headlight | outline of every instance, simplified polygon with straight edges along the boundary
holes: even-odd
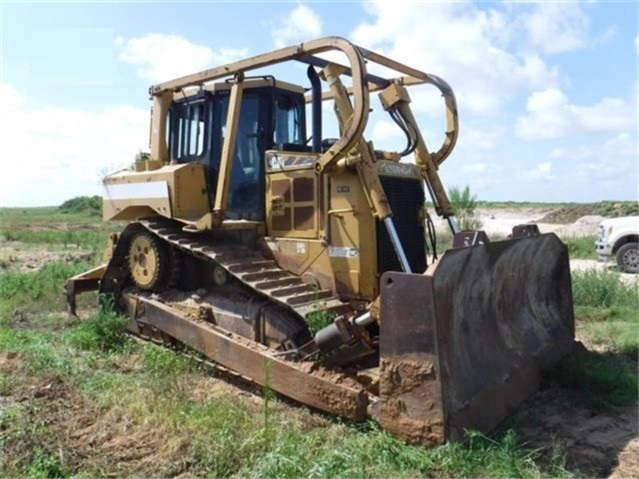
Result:
[[[604,237],[605,233],[605,229],[603,225],[599,225],[597,231],[597,236],[599,240],[602,240]]]

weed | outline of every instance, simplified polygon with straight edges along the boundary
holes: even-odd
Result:
[[[601,271],[593,269],[582,272],[577,272],[572,275],[573,297],[575,305],[583,306],[606,307],[628,307],[637,311],[639,308],[639,290],[631,287],[623,283],[618,275],[609,271]]]
[[[10,302],[16,306],[20,306],[30,311],[42,311],[59,310],[62,306],[62,287],[65,280],[87,268],[86,264],[71,264],[64,262],[53,262],[44,265],[38,272],[8,272],[0,273],[0,300]],[[3,317],[1,322],[6,322],[9,318]]]
[[[639,337],[637,333],[639,322],[639,290],[622,282],[618,274],[608,271],[589,270],[584,272],[577,272],[572,275],[573,296],[580,335],[595,345],[602,345],[636,360],[637,352],[639,348]]]
[[[120,351],[124,349],[128,343],[128,339],[125,332],[125,326],[128,319],[106,308],[101,308],[98,312],[94,313],[72,330],[69,335],[69,339],[72,345],[85,350],[99,350],[107,352]]]
[[[273,400],[275,396],[273,391],[270,387],[270,378],[271,362],[266,359],[263,362],[264,384],[262,389],[263,395],[263,412],[264,418],[263,429],[266,436],[271,436],[271,426],[269,421],[270,415],[270,411],[269,407],[271,400]]]
[[[32,461],[28,468],[28,477],[38,479],[59,478],[68,477],[69,473],[63,469],[57,457],[53,455],[44,452],[42,448],[38,447],[34,452],[34,456]]]
[[[570,258],[575,259],[575,258],[584,259],[596,259],[597,257],[596,251],[594,245],[596,237],[592,234],[587,236],[568,236],[561,239],[568,248]]]
[[[322,309],[318,309],[308,314],[307,319],[308,326],[311,334],[315,335],[317,332],[331,324],[335,318],[335,313]]]
[[[142,356],[144,367],[151,375],[174,379],[186,373],[193,372],[196,368],[192,360],[169,349],[151,344],[146,344],[142,350]]]

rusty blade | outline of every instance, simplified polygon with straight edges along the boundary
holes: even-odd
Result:
[[[466,429],[489,430],[494,427],[537,389],[541,371],[549,367],[571,351],[574,345],[574,322],[570,270],[567,248],[553,233],[537,237],[510,240],[447,251],[440,260],[434,273],[435,316],[447,434],[449,438],[461,437]]]
[[[441,258],[432,276],[387,272],[381,278],[380,403],[380,422],[385,429],[412,442],[434,443],[463,438],[467,428],[488,432],[537,390],[541,372],[571,351],[574,345],[574,326],[570,274],[567,249],[554,234],[537,237],[511,240],[449,250]]]

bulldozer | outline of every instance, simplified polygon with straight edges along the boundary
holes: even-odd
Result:
[[[535,225],[517,225],[507,240],[491,241],[484,231],[461,230],[437,171],[454,149],[459,134],[457,105],[453,90],[444,80],[337,37],[325,37],[263,54],[151,86],[150,154],[138,157],[133,169],[114,173],[103,179],[103,220],[127,222],[123,230],[109,238],[102,265],[69,279],[65,285],[68,312],[76,315],[76,294],[95,290],[129,320],[125,327],[131,335],[186,350],[309,407],[354,421],[374,419],[388,432],[408,442],[431,445],[464,438],[468,430],[490,431],[538,389],[542,373],[572,351],[575,341],[568,248],[553,234],[541,234]],[[437,150],[428,148],[411,109],[410,87],[428,85],[442,93],[446,124],[442,142]],[[373,92],[379,98],[379,111],[388,113],[406,142],[391,151],[379,151],[365,136]],[[438,257],[432,209],[453,234],[453,246]],[[274,69],[289,73],[288,81],[272,75]],[[333,128],[335,138],[324,138],[325,124]]]

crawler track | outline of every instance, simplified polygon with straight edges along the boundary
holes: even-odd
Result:
[[[276,262],[263,256],[260,252],[241,245],[233,245],[212,241],[204,236],[183,232],[179,223],[161,219],[139,221],[138,224],[174,246],[183,253],[190,254],[211,262],[213,266],[220,265],[230,275],[234,277],[257,293],[268,298],[274,302],[294,310],[303,318],[313,311],[324,310],[342,313],[350,309],[349,305],[336,298],[331,291],[318,289],[305,283],[298,277],[279,267]]]

